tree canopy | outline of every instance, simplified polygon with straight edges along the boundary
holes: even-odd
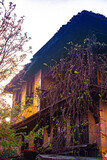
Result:
[[[10,2],[8,7],[5,6],[5,4],[4,0],[0,1],[0,7],[1,5],[0,12],[0,82],[8,78],[10,75],[14,73],[18,66],[20,62],[24,61],[23,60],[26,56],[25,52],[24,47],[23,47],[25,43],[29,41],[31,38],[27,36],[27,32],[25,33],[23,33],[22,29],[22,25],[24,20],[24,16],[22,16],[19,20],[17,17],[16,13],[14,13],[14,11],[16,7],[16,5],[11,2]],[[20,52],[24,52],[22,53],[20,55]],[[31,49],[30,47],[29,49]]]

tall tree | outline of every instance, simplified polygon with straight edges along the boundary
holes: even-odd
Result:
[[[16,14],[15,11],[16,5],[11,2],[10,2],[8,6],[6,5],[4,0],[1,0],[0,3],[0,95],[1,97],[2,91],[2,83],[5,79],[6,81],[8,77],[13,75],[17,71],[19,63],[21,63],[24,59],[26,57],[26,53],[29,52],[31,52],[31,47],[25,50],[25,46],[24,48],[25,43],[29,41],[31,38],[27,36],[27,33],[23,33],[22,27],[24,19],[24,16],[23,16],[18,19]],[[6,103],[5,99],[4,99],[0,97],[0,147],[2,146],[2,149],[8,149],[12,147],[19,145],[15,142],[17,142],[18,135],[16,138],[15,134],[16,135],[14,130],[10,129],[10,123],[6,122],[6,117],[10,116],[11,112],[11,107]],[[0,157],[2,154],[0,151]]]

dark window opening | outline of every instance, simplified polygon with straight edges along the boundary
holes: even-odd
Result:
[[[33,77],[27,82],[27,86],[26,97],[26,104],[30,106],[31,105],[33,104],[33,100],[34,86],[34,77]]]
[[[19,112],[21,108],[21,90],[17,90],[15,91],[16,93],[15,102],[15,106],[14,106],[16,111],[18,111]]]
[[[88,119],[87,115],[82,115],[78,114],[80,115],[76,115],[74,120],[71,119],[71,145],[74,145],[87,144],[89,143],[89,139],[88,128]]]

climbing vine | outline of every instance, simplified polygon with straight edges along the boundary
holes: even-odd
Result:
[[[107,45],[103,43],[93,41],[92,39],[84,39],[84,45],[75,45],[71,42],[68,42],[70,46],[68,50],[68,54],[66,58],[60,59],[60,63],[55,61],[55,65],[49,69],[49,71],[45,73],[42,79],[43,84],[40,92],[41,106],[41,110],[45,110],[48,109],[48,113],[50,116],[49,124],[50,122],[50,128],[53,122],[53,141],[51,146],[52,150],[57,152],[59,149],[63,151],[66,144],[68,145],[67,147],[84,144],[89,144],[89,127],[88,114],[90,110],[93,115],[95,120],[95,124],[100,125],[100,111],[99,100],[102,101],[107,102],[107,57]],[[67,124],[69,120],[71,136],[67,132]],[[69,138],[69,143],[67,143],[67,135]],[[99,128],[96,133],[100,132]]]

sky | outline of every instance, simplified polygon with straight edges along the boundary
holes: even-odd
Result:
[[[25,20],[23,26],[23,30],[24,32],[28,32],[28,37],[29,35],[32,39],[29,43],[28,45],[31,45],[33,49],[32,50],[34,55],[59,29],[62,25],[66,24],[73,16],[77,14],[83,10],[93,11],[93,12],[102,14],[106,16],[107,18],[107,0],[5,0],[6,4],[7,3],[11,1],[16,5],[15,13],[16,13],[18,17],[25,16]],[[28,59],[26,59],[26,64],[28,61]],[[10,100],[10,104],[12,103]]]
[[[106,16],[107,18],[107,0],[12,0],[12,2],[16,4],[16,12],[19,17],[23,15],[25,15],[25,19],[24,23],[23,28],[25,32],[28,32],[28,35],[32,38],[31,42],[29,42],[33,49],[33,54],[37,52],[53,35],[57,32],[62,25],[67,23],[72,17],[83,10],[93,11],[93,12],[102,14]],[[5,1],[10,1],[8,0],[7,0]]]

